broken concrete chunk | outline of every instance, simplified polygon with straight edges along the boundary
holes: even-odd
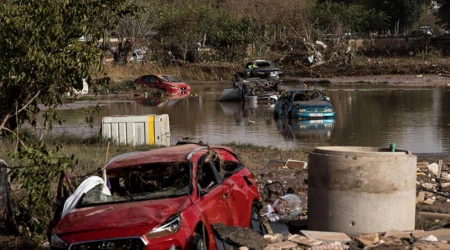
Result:
[[[355,238],[356,241],[361,245],[365,247],[368,246],[370,246],[378,244],[380,241],[380,239],[378,233],[375,233],[371,234],[366,234],[360,235],[356,237]]]
[[[277,243],[271,244],[270,244],[264,249],[267,250],[275,250],[290,249],[295,248],[299,245],[298,244],[290,241],[286,241]]]
[[[339,242],[332,242],[334,243],[329,243],[317,246],[313,246],[312,245],[311,250],[344,250],[349,249],[349,246],[343,244]]]
[[[430,205],[433,205],[435,201],[435,199],[430,198],[426,198],[428,199],[425,199],[423,203]]]
[[[217,223],[212,225],[212,226],[219,236],[219,238],[234,245],[239,246],[245,246],[252,250],[256,250],[263,249],[268,245],[261,234],[255,230],[247,228],[239,227],[234,227],[225,225],[221,223]]]
[[[442,173],[441,175],[441,179],[450,180],[450,173]]]
[[[417,162],[417,168],[422,169],[428,169],[429,163],[427,162]]]
[[[296,234],[292,235],[291,235],[286,238],[290,241],[297,243],[301,245],[308,246],[314,246],[323,244],[323,242],[319,240],[311,239],[307,238],[307,237]]]
[[[428,166],[428,170],[432,172],[434,175],[438,175],[439,171],[439,165],[437,163],[433,163],[429,165]]]
[[[437,237],[433,235],[428,235],[430,236],[420,238],[419,240],[427,241],[432,242],[436,242],[438,241]]]
[[[435,184],[429,183],[424,183],[423,182],[422,187],[429,190],[434,190],[435,188]]]
[[[425,199],[425,193],[421,191],[417,194],[416,201],[416,203],[423,203]]]
[[[281,242],[285,239],[284,238],[282,234],[267,234],[263,236],[266,241],[270,244]]]
[[[337,241],[342,243],[346,243],[352,241],[350,237],[344,233],[338,232],[325,232],[319,231],[301,230],[300,232],[305,236],[311,239],[314,239],[326,242],[330,242],[332,243]]]
[[[387,239],[389,240],[385,242],[375,246],[369,246],[364,248],[364,250],[389,250],[393,249],[398,250],[411,250],[411,246],[409,242],[409,241],[397,239]]]

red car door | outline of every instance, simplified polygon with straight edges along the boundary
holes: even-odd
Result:
[[[203,164],[199,168],[197,172],[196,180],[197,180],[196,184],[198,188],[199,192],[199,198],[194,202],[196,206],[202,214],[204,221],[209,225],[217,223],[222,223],[226,225],[232,225],[231,212],[228,208],[225,203],[226,195],[224,191],[224,186],[220,179],[220,175],[216,172],[215,167],[213,162],[208,162]]]
[[[250,221],[251,207],[252,203],[248,195],[250,193],[246,188],[248,189],[248,185],[246,184],[244,179],[240,176],[236,175],[232,175],[232,176],[224,180],[225,198],[225,202],[228,209],[231,213],[232,225],[235,226],[248,227]]]
[[[259,200],[255,183],[249,180],[247,175],[249,173],[234,154],[228,151],[218,149],[222,162],[226,162],[226,167],[219,164],[218,162],[216,170],[221,173],[225,173],[222,180],[224,188],[224,193],[223,197],[231,218],[233,227],[234,226],[248,227],[250,222],[250,218],[252,206],[255,199]],[[222,166],[225,169],[221,169]]]

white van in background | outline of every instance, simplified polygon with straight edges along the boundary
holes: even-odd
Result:
[[[83,81],[83,86],[81,90],[73,88],[73,92],[75,96],[85,95],[88,94],[89,90],[87,81],[86,80],[86,79],[81,80]],[[67,92],[67,96],[71,96],[71,92]]]

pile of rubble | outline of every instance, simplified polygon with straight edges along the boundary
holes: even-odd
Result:
[[[397,231],[381,232],[359,235],[350,237],[342,232],[327,232],[307,230],[306,216],[307,202],[306,192],[307,186],[307,162],[288,160],[287,162],[271,161],[265,168],[266,172],[257,176],[262,198],[265,202],[261,214],[263,218],[261,224],[266,230],[240,228],[238,229],[220,225],[214,226],[219,244],[223,244],[224,248],[218,247],[218,249],[230,249],[225,246],[231,246],[235,249],[263,249],[267,250],[290,249],[309,249],[313,250],[338,249],[362,249],[366,250],[385,249],[450,249],[450,229],[445,228],[450,225],[450,166],[441,160],[437,163],[419,162],[417,166],[417,197],[416,230],[410,231]],[[292,207],[287,211],[296,218],[287,217],[276,208],[278,201],[285,196],[296,196],[298,199],[292,199],[295,203],[287,203]],[[428,220],[428,227],[419,224],[422,219]]]
[[[263,236],[254,233],[253,229],[240,228],[239,234],[229,235],[221,235],[221,239],[225,242],[223,249],[227,249],[228,245],[243,250],[247,249],[252,250],[280,250],[284,249],[293,250],[331,250],[362,249],[367,250],[398,249],[429,250],[436,249],[450,249],[450,245],[447,240],[450,240],[450,229],[446,229],[430,231],[394,231],[383,233],[364,234],[350,238],[346,234],[337,232],[325,232],[302,230],[296,234],[267,234]],[[246,245],[242,245],[242,241],[248,241],[251,237],[251,242]],[[222,224],[221,227],[227,227]],[[219,245],[218,249],[221,249]]]

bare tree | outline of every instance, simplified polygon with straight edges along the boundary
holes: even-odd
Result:
[[[155,27],[152,9],[147,9],[143,11],[136,17],[127,16],[122,19],[118,28],[117,31],[120,37],[125,37],[137,39],[135,40],[140,43],[145,43],[148,37],[152,36],[155,32],[154,27]]]

